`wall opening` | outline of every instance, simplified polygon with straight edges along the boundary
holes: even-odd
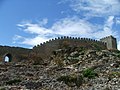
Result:
[[[4,62],[11,62],[12,60],[12,55],[10,54],[6,54],[4,57]]]

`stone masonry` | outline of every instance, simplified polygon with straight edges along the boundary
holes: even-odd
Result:
[[[107,49],[113,50],[117,50],[117,44],[116,37],[115,39],[112,35],[101,39],[100,40],[100,41],[105,42],[107,46]]]
[[[33,47],[33,49],[29,49],[17,47],[4,46],[0,46],[0,62],[4,62],[5,55],[6,56],[8,57],[10,61],[16,62],[28,59],[28,57],[29,57],[31,53],[33,53],[38,56],[39,56],[44,59],[44,58],[48,58],[51,54],[54,51],[58,49],[60,49],[67,46],[68,47],[80,47],[88,49],[98,49],[103,50],[108,49],[113,50],[117,50],[117,45],[116,38],[115,38],[112,36],[110,36],[100,39],[100,41],[94,40],[87,38],[80,38],[68,37],[64,36],[66,37],[59,37],[48,41],[43,43],[43,44],[38,45]]]

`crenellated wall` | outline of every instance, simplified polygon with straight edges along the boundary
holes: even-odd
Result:
[[[16,62],[24,60],[30,58],[29,56],[34,55],[38,57],[38,56],[44,59],[49,57],[53,51],[56,51],[54,50],[70,47],[82,47],[86,49],[104,50],[105,49],[112,49],[116,50],[117,49],[116,44],[117,46],[116,39],[117,38],[115,38],[111,36],[110,36],[100,39],[100,41],[95,40],[88,38],[73,37],[63,36],[65,37],[60,37],[53,39],[50,40],[33,47],[33,49],[29,49],[17,47],[1,46],[0,47],[0,61],[3,62],[4,62],[5,55],[6,57],[7,55],[10,59],[12,61]],[[33,60],[35,59],[33,58],[32,58]]]
[[[107,49],[106,44],[103,42],[102,42],[88,38],[81,38],[77,37],[79,38],[65,36],[63,37],[59,37],[48,41],[34,47],[33,46],[33,51],[38,54],[42,56],[41,57],[45,58],[49,56],[50,56],[50,55],[53,51],[61,48],[66,46],[73,47],[83,47],[87,49],[99,49],[97,48],[102,49]]]

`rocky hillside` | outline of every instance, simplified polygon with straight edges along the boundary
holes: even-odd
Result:
[[[2,62],[0,65],[0,90],[49,90],[120,90],[120,51],[97,50],[86,50],[83,48],[74,47],[71,47],[67,48],[59,49],[53,52],[51,56],[47,59],[43,61],[40,57],[36,58],[31,58],[31,60],[21,61],[23,62],[14,63],[12,62],[3,64]]]

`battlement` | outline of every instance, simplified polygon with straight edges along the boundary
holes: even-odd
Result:
[[[108,36],[104,38],[100,39],[100,41],[106,43],[107,49],[112,50],[117,50],[117,43],[116,38],[115,38],[111,35],[109,36]]]
[[[10,61],[14,60],[14,62],[16,61],[20,61],[25,59],[29,57],[31,53],[35,53],[34,54],[39,56],[44,59],[45,58],[49,58],[53,51],[54,51],[58,49],[63,49],[71,47],[82,47],[86,49],[102,50],[107,49],[113,50],[117,50],[117,45],[116,38],[115,38],[112,36],[110,36],[100,39],[100,41],[88,38],[72,37],[66,36],[62,36],[64,37],[59,37],[52,39],[50,39],[50,40],[39,44],[33,47],[33,49],[28,49],[17,47],[1,46],[0,47],[0,61],[4,61],[5,56],[9,56],[7,57],[11,60]]]
[[[104,44],[105,46],[105,43],[94,39],[89,38],[85,38],[75,37],[63,36],[64,37],[59,37],[52,39],[50,39],[50,40],[39,44],[33,47],[33,48],[36,47],[42,46],[47,44],[50,43],[61,40],[68,40],[80,42],[82,41],[86,41],[91,42]]]
[[[102,49],[100,50],[105,49],[107,49],[106,44],[106,43],[96,40],[88,38],[84,38],[76,37],[62,36],[64,37],[58,37],[42,43],[37,45],[38,46],[34,46],[33,49],[33,51],[38,54],[39,53],[41,57],[46,57],[50,56],[53,51],[59,49],[63,48],[64,46],[71,47],[84,47],[86,49],[96,49],[94,50],[98,49]]]

